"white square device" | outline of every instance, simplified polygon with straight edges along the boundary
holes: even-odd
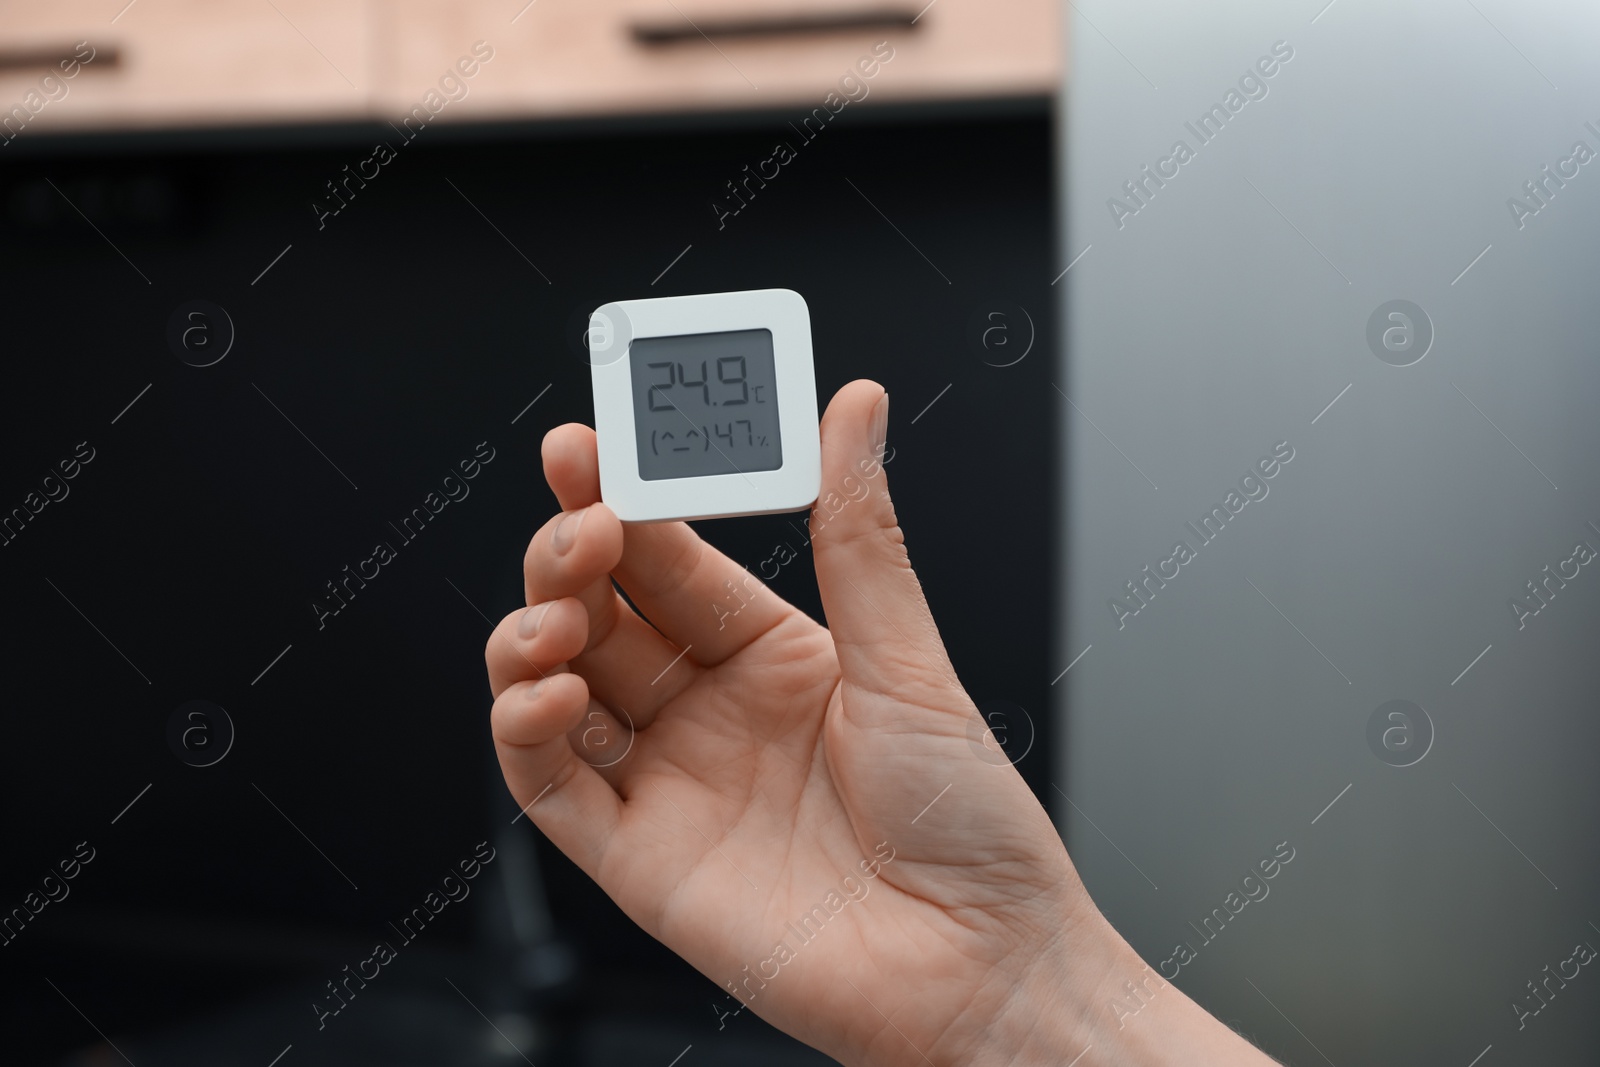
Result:
[[[820,437],[808,309],[801,295],[789,289],[764,290],[620,301],[605,304],[591,314],[587,342],[591,367],[602,500],[625,522],[647,522],[700,519],[802,510],[815,502],[820,490]]]

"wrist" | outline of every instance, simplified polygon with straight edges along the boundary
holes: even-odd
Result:
[[[1237,1067],[1241,1065],[1269,1065],[1274,1062],[1207,1012],[1145,962],[1097,911],[1049,941],[1024,969],[970,1056],[962,1063],[1046,1067]]]
[[[1025,962],[1021,972],[1005,975],[1009,988],[995,1017],[982,1028],[981,1044],[968,1062],[975,1064],[1013,1064],[1017,1067],[1063,1067],[1082,1055],[1074,1067],[1091,1067],[1095,1051],[1106,1048],[1109,1043],[1104,991],[1112,976],[1127,970],[1133,952],[1097,912],[1091,912],[1042,940],[1041,949]]]

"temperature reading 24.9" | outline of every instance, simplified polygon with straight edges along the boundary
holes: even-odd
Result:
[[[640,477],[647,480],[712,476],[778,469],[782,462],[775,360],[771,332],[765,329],[633,339],[628,350],[633,391],[635,431]]]
[[[699,360],[697,371],[691,360],[687,370],[684,362],[661,361],[647,363],[645,367],[657,375],[664,376],[664,380],[651,382],[647,396],[647,404],[650,411],[665,411],[678,408],[674,398],[666,392],[675,386],[698,391],[698,402],[705,406],[730,406],[769,402],[763,394],[768,387],[763,384],[751,384],[747,378],[747,358],[742,355],[715,358],[716,380],[712,383],[708,374],[711,360]],[[714,399],[712,385],[717,387]]]

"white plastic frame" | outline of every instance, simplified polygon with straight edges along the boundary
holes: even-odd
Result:
[[[809,314],[804,298],[790,289],[761,290],[610,302],[592,312],[589,342],[602,500],[626,522],[662,522],[776,513],[805,509],[815,502],[820,492],[820,436]],[[746,330],[768,329],[772,337],[782,463],[778,469],[647,481],[639,473],[629,348],[634,339]]]

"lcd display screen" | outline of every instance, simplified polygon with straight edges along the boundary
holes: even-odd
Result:
[[[634,339],[629,354],[639,471],[642,480],[687,478],[775,470],[783,465],[772,332],[768,328]]]

